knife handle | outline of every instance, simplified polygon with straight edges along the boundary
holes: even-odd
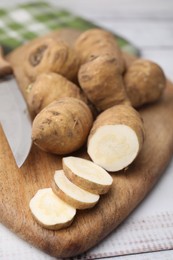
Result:
[[[7,61],[5,60],[2,47],[0,45],[0,77],[6,76],[12,74],[13,70],[11,64]]]

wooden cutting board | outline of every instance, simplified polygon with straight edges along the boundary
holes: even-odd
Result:
[[[22,238],[42,250],[53,256],[60,257],[70,257],[82,253],[95,245],[105,237],[123,221],[147,194],[159,178],[168,164],[173,154],[173,85],[169,85],[162,100],[156,104],[148,106],[141,111],[144,121],[146,129],[146,141],[142,151],[133,164],[126,170],[112,175],[114,180],[113,185],[109,193],[102,196],[98,204],[92,209],[78,211],[73,223],[70,227],[59,231],[50,231],[43,228],[36,223],[31,214],[29,208],[29,201],[38,189],[50,186],[55,170],[61,168],[61,158],[41,151],[33,145],[28,160],[19,170],[16,165],[2,130],[0,128],[0,188],[1,192],[0,199],[0,219],[3,224]],[[76,155],[86,156],[85,149]]]

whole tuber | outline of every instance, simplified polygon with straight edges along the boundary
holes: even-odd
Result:
[[[166,86],[166,79],[163,71],[160,66],[153,62],[148,60],[141,59],[137,59],[129,66],[124,76],[124,82],[127,94],[130,100],[133,107],[137,108],[145,104],[151,103],[157,101],[161,97]]]
[[[80,88],[78,86],[59,74],[52,72],[49,72],[45,73],[39,74],[36,80],[28,87],[29,91],[28,98],[28,102],[30,109],[33,114],[38,114],[41,110],[52,102],[56,100],[56,101],[64,97],[72,97],[80,99],[87,103],[87,99]]]
[[[78,99],[70,97],[66,97],[52,103],[46,107],[39,113],[38,113],[33,122],[32,135],[33,142],[41,149],[48,152],[60,155],[68,154],[73,152],[77,150],[82,147],[85,143],[87,139],[90,130],[92,126],[93,120],[92,114],[88,106],[82,101]]]
[[[75,81],[77,76],[77,72],[79,67],[79,60],[78,56],[73,48],[69,47],[64,41],[50,38],[45,38],[47,39],[43,39],[43,41],[39,41],[35,43],[31,46],[30,47],[25,55],[24,69],[27,76],[29,77],[30,81],[34,81],[37,77],[40,74],[46,72],[55,72],[60,74],[73,81],[74,80]]]

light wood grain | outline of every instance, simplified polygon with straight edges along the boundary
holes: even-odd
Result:
[[[67,257],[79,254],[87,250],[95,245],[106,236],[122,222],[146,195],[158,179],[163,172],[169,161],[172,155],[173,149],[173,119],[172,115],[173,111],[173,87],[169,87],[163,100],[154,105],[147,107],[141,111],[144,121],[146,129],[146,141],[143,149],[136,161],[124,172],[123,171],[113,175],[114,182],[110,192],[102,197],[97,206],[89,210],[79,211],[75,220],[69,228],[55,232],[47,230],[38,225],[33,219],[28,206],[29,201],[38,189],[50,186],[53,176],[55,170],[61,168],[61,158],[41,151],[33,145],[30,155],[28,159],[20,170],[16,166],[8,145],[1,129],[0,133],[1,149],[0,159],[1,163],[0,172],[0,186],[1,190],[0,205],[0,219],[2,223],[21,237],[47,253],[59,257]],[[85,155],[85,150],[80,153],[80,157]]]

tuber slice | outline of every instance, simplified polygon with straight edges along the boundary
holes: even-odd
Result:
[[[89,192],[96,194],[102,194],[107,193],[110,188],[113,181],[112,177],[102,168],[99,166],[88,160],[76,157],[70,156],[68,157],[63,158],[63,169],[65,174],[69,180],[75,184],[83,189],[87,190]]]
[[[58,230],[62,228],[68,227],[71,224],[76,213],[76,209],[66,203],[53,193],[52,189],[50,188],[44,188],[46,189],[42,189],[38,190],[34,197],[31,200],[29,205],[32,213],[37,222],[42,226],[48,229],[54,230]]]
[[[58,196],[67,203],[76,208],[77,209],[84,209],[93,207],[98,201],[100,196],[89,192],[82,189],[76,185],[71,182],[65,175],[63,171],[64,170],[59,170],[55,172],[54,179],[52,183],[52,188],[56,195]]]
[[[118,105],[113,107],[106,110],[99,115],[94,123],[89,135],[88,140],[88,146],[87,151],[93,161],[108,171],[118,171],[128,166],[135,159],[142,147],[144,140],[144,128],[142,120],[139,114],[135,109],[128,105]]]

